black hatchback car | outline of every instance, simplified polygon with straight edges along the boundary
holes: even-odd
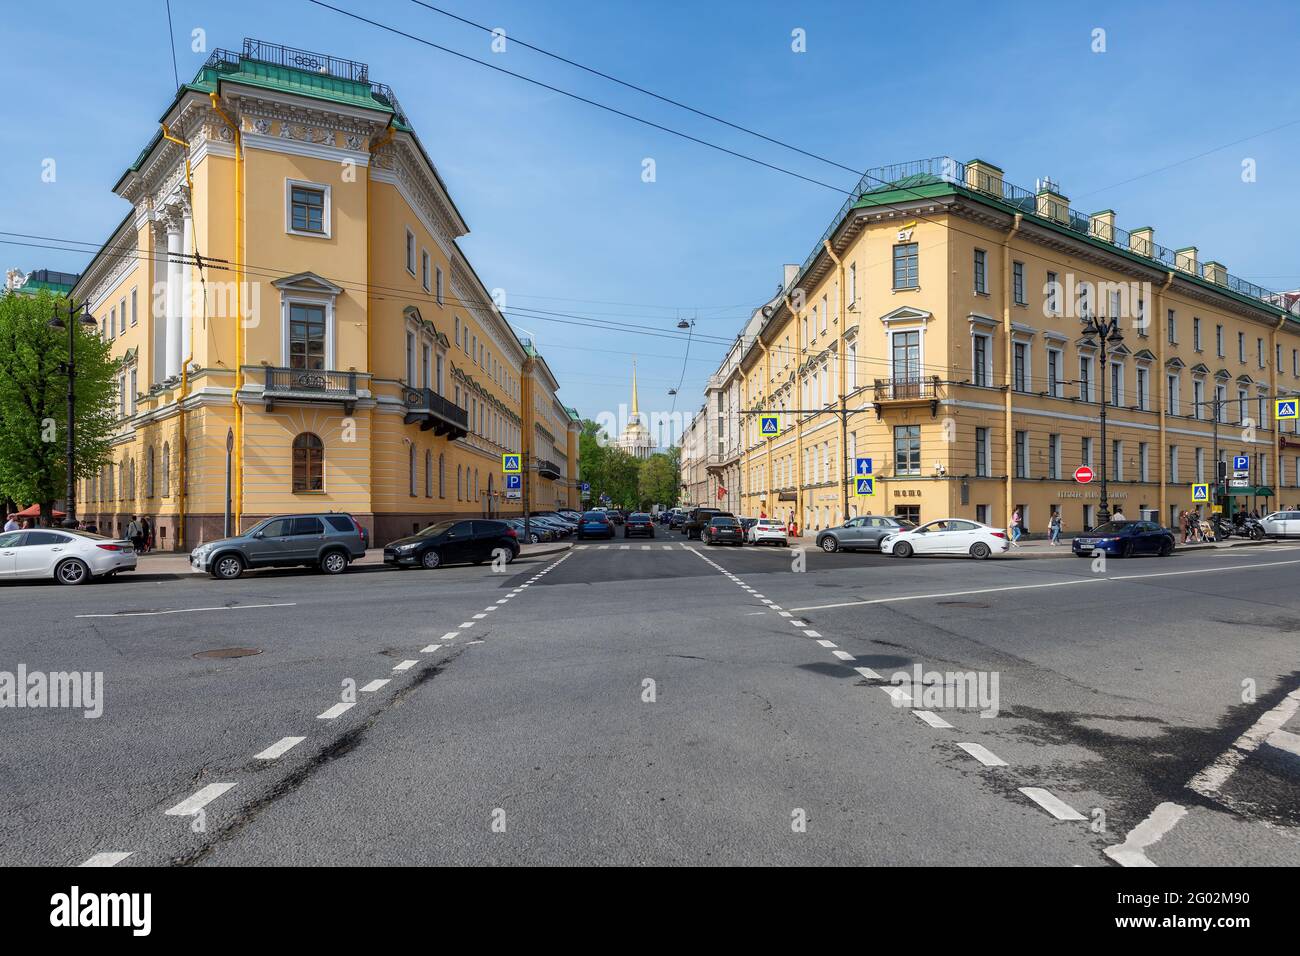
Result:
[[[384,549],[384,563],[400,569],[419,566],[432,569],[451,563],[470,563],[477,564],[493,559],[498,550],[505,550],[507,563],[513,561],[521,549],[516,530],[503,520],[471,519],[452,519],[433,524],[414,535],[389,542]]]
[[[701,535],[703,541],[706,545],[725,544],[744,545],[744,532],[741,524],[734,516],[727,516],[712,517],[703,529]]]

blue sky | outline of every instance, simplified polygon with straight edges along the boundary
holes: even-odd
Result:
[[[976,18],[969,4],[679,2],[433,2],[598,69],[858,169],[936,155],[990,159],[1023,187],[1051,175],[1081,211],[1112,207],[1121,226],[1155,225],[1157,242],[1173,247],[1193,244],[1234,273],[1271,288],[1300,288],[1293,233],[1300,201],[1293,177],[1300,138],[1300,96],[1291,65],[1300,27],[1300,5],[1288,3],[992,3]],[[190,79],[205,56],[190,50],[191,30],[205,29],[208,47],[238,48],[245,35],[370,63],[372,79],[392,85],[472,228],[462,245],[487,286],[507,289],[509,305],[674,329],[677,316],[697,317],[701,334],[730,337],[776,286],[782,262],[802,262],[843,200],[843,195],[661,133],[297,0],[172,0],[181,80]],[[128,209],[109,189],[147,140],[174,90],[164,0],[125,0],[117,4],[50,0],[35,17],[8,17],[0,80],[8,93],[0,133],[0,229],[100,242]],[[686,370],[678,410],[700,406],[702,386],[724,347],[696,342],[686,363],[681,340],[560,324],[540,317],[514,320],[536,338],[562,383],[562,398],[590,418],[625,401],[633,353],[639,356],[642,409],[669,409],[668,390]],[[552,62],[517,45],[494,57],[486,35],[402,0],[330,0],[374,19],[848,190],[856,177]],[[3,267],[81,269],[85,255],[7,245],[0,248]],[[806,30],[807,53],[791,52],[791,30]],[[41,182],[41,162],[57,159],[57,182]],[[1241,182],[1244,158],[1256,160],[1257,182]],[[655,159],[656,182],[641,182],[642,160]],[[1091,51],[1095,28],[1105,29],[1106,53]]]

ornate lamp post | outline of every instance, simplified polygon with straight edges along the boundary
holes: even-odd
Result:
[[[1086,321],[1083,331],[1086,345],[1095,345],[1091,340],[1095,336],[1100,342],[1100,367],[1099,372],[1101,379],[1100,426],[1101,454],[1100,459],[1100,500],[1098,512],[1098,524],[1103,524],[1111,520],[1108,504],[1108,450],[1106,434],[1107,410],[1108,406],[1107,353],[1110,346],[1119,345],[1123,339],[1118,316],[1106,319],[1091,315]]]
[[[69,299],[66,304],[67,320],[60,318],[60,300],[55,299],[53,315],[47,326],[56,330],[66,329],[68,350],[66,362],[59,364],[58,369],[67,379],[66,401],[67,409],[65,466],[66,478],[66,515],[64,523],[70,528],[77,524],[75,492],[75,348],[76,328],[78,324],[90,328],[98,328],[97,320],[89,313],[88,302],[83,301],[79,307]]]

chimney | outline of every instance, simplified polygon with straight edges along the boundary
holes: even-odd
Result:
[[[1130,251],[1148,257],[1152,257],[1154,253],[1154,227],[1142,227],[1130,231]]]
[[[1179,269],[1194,274],[1199,275],[1198,261],[1197,257],[1198,253],[1197,246],[1179,248],[1175,253],[1175,266]]]
[[[1000,197],[1004,195],[1003,180],[1003,170],[995,165],[979,159],[972,159],[966,163],[965,174],[965,183],[966,187],[979,192]]]
[[[1204,264],[1203,276],[1206,280],[1219,285],[1226,285],[1228,273],[1225,265],[1216,261],[1209,261]]]
[[[1107,242],[1113,243],[1115,239],[1115,211],[1108,209],[1093,213],[1090,217],[1090,235]]]
[[[1069,221],[1069,199],[1060,192],[1059,185],[1048,178],[1039,179],[1037,184],[1036,211],[1038,216],[1067,225]]]

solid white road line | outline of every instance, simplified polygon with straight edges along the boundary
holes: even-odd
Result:
[[[165,811],[165,815],[182,816],[193,815],[206,806],[210,802],[236,786],[234,782],[210,783],[191,796]]]
[[[360,688],[360,691],[367,693],[374,692],[380,689],[392,680],[390,679],[375,679]]]
[[[953,726],[932,712],[924,710],[913,710],[912,713],[917,717],[930,726],[937,729],[951,729]]]
[[[1124,867],[1156,867],[1155,863],[1146,856],[1145,850],[1156,843],[1176,825],[1188,812],[1186,808],[1171,802],[1163,802],[1145,819],[1130,831],[1123,844],[1108,846],[1104,850],[1105,855]]]
[[[322,714],[318,715],[318,719],[335,719],[348,710],[355,706],[355,702],[341,702],[334,705]]]
[[[405,660],[394,666],[393,671],[399,672],[401,671],[405,671],[416,665],[419,662],[416,660]]]
[[[298,606],[295,602],[247,605],[238,605],[181,609],[155,611],[87,614],[80,614],[74,617],[79,618],[109,618],[143,616],[155,616],[188,613],[216,611],[229,611],[250,609]]]
[[[986,766],[1008,766],[1007,762],[994,754],[981,744],[961,742],[956,745]]]
[[[268,760],[274,760],[281,756],[293,747],[305,740],[307,738],[300,736],[290,736],[283,738],[261,752],[255,755],[255,759]]]
[[[1047,790],[1042,788],[1032,787],[1022,787],[1018,790],[1028,797],[1057,819],[1065,821],[1079,821],[1087,819],[1083,815]]]
[[[1242,761],[1275,731],[1279,730],[1300,708],[1300,687],[1290,693],[1276,706],[1265,714],[1210,765],[1197,774],[1189,784],[1189,788],[1205,796],[1213,796],[1232,775]]]
[[[869,667],[858,666],[853,668],[858,674],[867,679],[872,680],[883,680],[883,676],[878,673]]]
[[[1273,567],[1300,564],[1300,560],[1282,561],[1175,571],[1122,575],[1109,575],[1063,581],[935,593],[898,596],[866,600],[791,608],[795,611],[817,610],[962,596],[1101,583],[1108,581],[1122,581],[1185,575],[1237,571],[1265,567]]]
[[[133,852],[102,852],[95,854],[80,865],[82,867],[111,867],[131,856]]]

